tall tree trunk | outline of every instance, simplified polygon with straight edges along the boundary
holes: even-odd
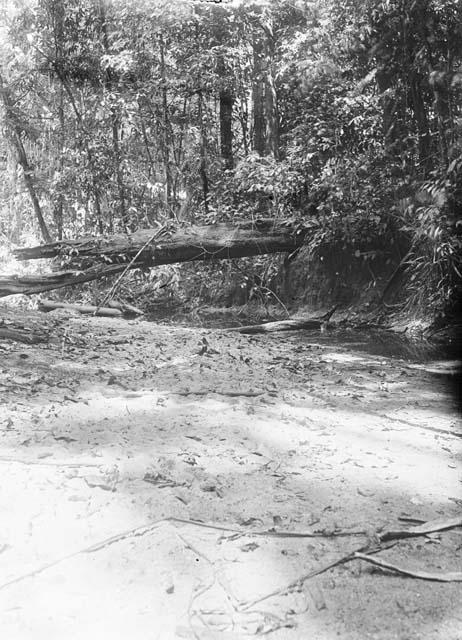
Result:
[[[203,198],[204,208],[207,216],[209,212],[209,183],[207,171],[207,141],[203,110],[203,99],[202,92],[198,91],[198,113],[201,138],[200,143],[200,165],[199,170],[202,182]]]
[[[262,24],[262,27],[265,34],[265,39],[264,44],[266,53],[265,58],[266,62],[265,87],[265,104],[266,126],[266,153],[271,155],[277,160],[279,156],[279,119],[277,95],[274,68],[275,44],[272,18],[270,14]]]
[[[51,237],[44,219],[39,200],[37,195],[33,170],[28,161],[27,155],[22,140],[22,130],[17,119],[8,90],[4,85],[2,76],[0,74],[0,94],[3,104],[6,117],[5,119],[11,141],[15,148],[19,165],[21,166],[23,173],[24,179],[43,239],[48,243],[52,241]]]
[[[246,98],[241,98],[240,104],[239,115],[239,119],[241,126],[243,146],[244,148],[244,154],[247,156],[249,152],[249,123],[248,102]]]
[[[266,148],[265,103],[265,80],[264,57],[264,49],[261,37],[255,34],[253,40],[253,70],[252,93],[253,121],[253,150],[263,157]]]
[[[172,180],[170,162],[170,127],[168,105],[168,98],[166,74],[165,55],[165,44],[162,35],[159,35],[160,59],[160,67],[162,91],[163,128],[162,142],[163,150],[163,156],[165,171],[165,203],[167,211],[172,218],[174,214],[171,201],[172,191]]]
[[[127,212],[125,187],[123,178],[122,161],[122,156],[120,146],[120,116],[115,105],[112,102],[112,96],[114,85],[114,79],[111,70],[107,69],[105,73],[105,80],[104,85],[109,94],[109,98],[111,102],[110,108],[111,126],[114,165],[119,198],[119,215],[124,227],[128,232],[128,219]],[[102,40],[106,55],[110,54],[110,47],[105,8],[104,3],[100,0],[99,6]]]
[[[220,78],[221,86],[219,93],[220,140],[221,146],[221,155],[225,169],[232,169],[234,165],[233,152],[233,136],[232,121],[233,109],[235,98],[229,84],[228,78],[226,76],[226,68],[224,60],[221,55],[218,62],[218,74]]]
[[[119,196],[119,206],[120,218],[125,229],[127,230],[129,223],[127,211],[125,188],[123,179],[122,162],[122,156],[120,148],[120,120],[115,107],[111,107],[112,138],[113,146],[113,151],[116,173],[116,178]]]
[[[54,41],[55,59],[60,66],[64,56],[63,46],[64,42],[64,8],[62,3],[55,3],[50,7],[52,20]],[[58,111],[59,129],[57,137],[58,171],[61,177],[64,169],[64,160],[63,156],[65,144],[65,125],[64,102],[64,89],[61,82],[59,86]],[[58,239],[61,240],[63,235],[64,196],[60,188],[54,197],[53,210],[53,216],[57,231]]]
[[[58,145],[58,152],[59,156],[58,163],[58,169],[60,176],[62,174],[64,166],[63,157],[63,153],[65,138],[64,102],[64,98],[62,84],[59,87],[59,97],[58,114],[59,122]],[[53,215],[57,231],[58,239],[61,240],[63,236],[63,220],[64,198],[63,194],[60,190],[56,195],[53,210]]]

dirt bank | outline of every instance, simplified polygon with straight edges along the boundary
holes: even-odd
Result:
[[[272,639],[460,639],[462,635],[462,585],[407,578],[358,560],[332,568],[284,594],[283,587],[377,539],[379,531],[411,526],[400,517],[424,521],[457,516],[462,510],[460,463],[462,425],[450,389],[448,369],[414,367],[405,362],[304,339],[300,333],[249,337],[219,331],[58,314],[61,336],[48,345],[27,346],[0,341],[0,503],[2,526],[0,533],[0,629],[3,639],[152,639],[189,638],[228,640],[268,633]],[[462,570],[461,528],[402,541],[378,557],[406,569],[435,573]],[[289,537],[287,532],[309,533],[307,537]],[[251,604],[278,589],[277,595]]]

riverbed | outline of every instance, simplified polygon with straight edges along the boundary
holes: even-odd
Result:
[[[459,582],[441,582],[406,577],[359,560],[327,568],[359,548],[373,544],[382,531],[460,515],[462,506],[460,466],[462,431],[457,395],[459,365],[453,352],[387,336],[386,332],[294,332],[247,336],[211,328],[57,314],[60,329],[48,344],[28,345],[0,342],[0,509],[3,517],[0,535],[0,630],[3,638],[142,639],[198,638],[205,640],[268,637],[278,639],[460,639],[462,632],[462,588]],[[416,573],[442,574],[462,570],[461,528],[401,541],[380,553],[380,559]]]

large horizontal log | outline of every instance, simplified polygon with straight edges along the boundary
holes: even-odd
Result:
[[[22,260],[45,258],[59,258],[66,270],[41,275],[27,276],[12,275],[0,277],[0,297],[17,294],[33,294],[91,281],[120,273],[126,269],[142,268],[181,262],[239,258],[273,253],[294,251],[302,245],[307,233],[307,229],[294,228],[274,221],[259,220],[253,223],[239,223],[234,226],[222,223],[208,226],[193,226],[159,236],[159,229],[144,229],[127,236],[123,234],[61,241],[33,247],[14,250],[16,257]]]
[[[118,234],[107,236],[86,237],[72,240],[65,240],[33,247],[16,249],[13,254],[20,260],[51,258],[59,257],[66,267],[90,266],[98,263],[129,262],[134,256],[146,266],[153,266],[198,260],[227,259],[281,252],[292,251],[302,244],[306,231],[266,219],[253,222],[239,222],[234,225],[223,223],[205,226],[192,226],[170,232],[165,231],[159,238],[159,229],[143,229],[130,234]]]

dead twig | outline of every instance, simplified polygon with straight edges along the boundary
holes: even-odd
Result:
[[[195,547],[187,540],[177,531],[175,531],[175,534],[180,541],[182,542],[186,549],[188,549],[193,552],[196,556],[200,557],[206,561],[210,566],[214,566],[214,562],[208,558],[208,557]]]
[[[210,524],[195,520],[170,517],[124,531],[93,545],[64,556],[35,570],[12,579],[0,585],[0,590],[25,579],[37,575],[50,568],[68,559],[75,557],[80,554],[95,552],[130,537],[146,535],[164,524],[171,523],[186,524],[208,529],[238,534],[242,536],[255,536],[285,538],[327,538],[366,535],[365,531],[339,532],[301,532],[255,531]],[[245,609],[273,596],[284,593],[309,579],[334,567],[354,559],[363,559],[364,551],[371,553],[377,553],[394,546],[399,539],[421,536],[462,526],[462,517],[430,521],[407,530],[387,531],[378,536],[380,543],[391,541],[387,546],[380,546],[373,550],[368,547],[362,547],[328,565],[303,576],[287,586],[250,603],[243,604]],[[429,580],[446,581],[462,581],[462,573],[431,574],[424,572],[414,572],[413,577]],[[59,463],[31,461],[24,464],[39,464],[57,466],[101,466],[82,463]],[[5,459],[0,458],[0,462],[24,462],[19,460]],[[384,567],[393,569],[394,564],[389,567]],[[188,544],[193,551],[198,552]]]
[[[12,585],[42,573],[46,570],[55,566],[67,560],[74,558],[81,554],[97,551],[113,543],[129,537],[143,535],[153,530],[166,522],[165,520],[161,520],[149,525],[145,525],[126,531],[123,533],[90,546],[65,555],[55,560],[45,564],[32,571],[13,578],[6,582],[0,585],[0,591]]]
[[[262,391],[253,392],[237,391],[231,391],[209,390],[195,390],[190,391],[175,391],[170,393],[173,395],[185,396],[194,395],[204,395],[213,394],[226,396],[233,397],[257,397],[262,395],[266,392]]]
[[[302,576],[288,585],[250,602],[243,603],[239,609],[246,610],[255,605],[276,595],[282,595],[301,585],[308,580],[337,566],[345,564],[353,560],[360,559],[397,573],[419,579],[442,582],[462,582],[462,572],[451,572],[435,574],[426,572],[408,570],[387,562],[375,559],[371,555],[391,548],[397,544],[400,539],[421,536],[462,526],[462,517],[429,521],[407,530],[386,531],[379,536],[379,546],[373,549],[364,547],[350,553],[327,565]],[[382,547],[384,542],[390,543]]]
[[[427,425],[423,425],[415,422],[407,421],[407,420],[391,416],[387,414],[383,414],[383,417],[391,421],[400,423],[405,424],[414,428],[418,428],[424,430],[442,434],[454,437],[462,438],[462,432],[451,431],[447,429],[440,428]]]
[[[158,238],[166,232],[166,228],[165,225],[159,229],[149,238],[132,259],[127,265],[118,278],[110,290],[105,296],[100,304],[96,308],[94,315],[96,315],[100,308],[104,306],[107,301],[112,299],[117,289],[128,270],[132,268],[133,265],[141,254],[154,240]]]
[[[296,588],[302,586],[304,582],[316,576],[326,572],[333,568],[347,563],[354,559],[356,553],[359,553],[365,550],[365,546],[346,555],[328,564],[301,576],[283,587],[275,590],[261,597],[248,602],[242,603],[239,608],[242,611],[246,610],[272,597],[285,594],[290,592]],[[393,543],[387,547],[377,548],[376,553],[394,545],[398,543]],[[370,551],[372,554],[374,551]]]
[[[458,516],[453,518],[440,519],[424,522],[410,529],[398,530],[388,530],[379,535],[379,540],[382,542],[388,542],[388,541],[422,536],[437,532],[459,527],[462,527],[462,516]]]
[[[101,463],[89,463],[81,462],[71,463],[55,461],[28,460],[23,460],[14,458],[0,457],[0,463],[12,463],[28,465],[46,466],[63,467],[75,468],[86,467],[94,467],[96,468],[101,466]]]
[[[389,570],[402,575],[429,581],[446,582],[462,582],[462,572],[431,573],[422,571],[414,571],[406,569],[394,564],[386,562],[380,559],[374,558],[367,554],[356,552],[350,560],[363,560],[371,564],[379,567],[383,569]]]
[[[266,530],[262,531],[248,530],[211,524],[195,520],[178,518],[173,517],[166,520],[175,523],[187,524],[203,528],[237,534],[241,536],[256,536],[263,537],[286,538],[323,538],[355,536],[363,536],[367,533],[363,531],[358,531],[346,532],[342,531],[329,533],[321,531],[313,532],[298,532]]]

